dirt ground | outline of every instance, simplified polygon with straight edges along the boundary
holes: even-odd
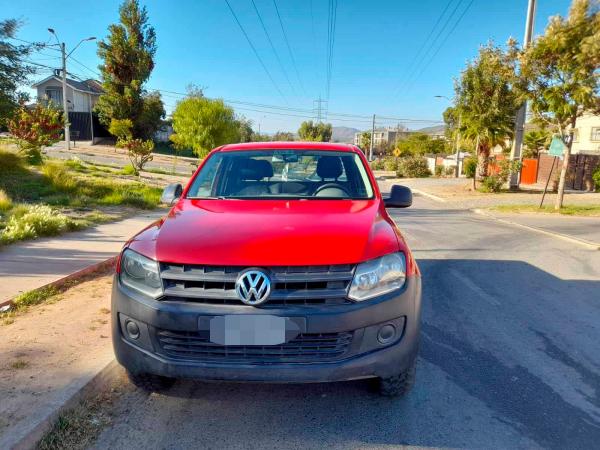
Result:
[[[110,334],[110,295],[112,280],[111,275],[102,275],[97,278],[81,283],[37,306],[31,307],[25,314],[16,316],[13,323],[0,323],[0,436],[24,425],[25,421],[33,418],[55,403],[69,390],[69,384],[87,374],[96,373],[113,358]]]

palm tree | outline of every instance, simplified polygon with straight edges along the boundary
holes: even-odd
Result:
[[[469,63],[456,84],[457,109],[461,115],[461,136],[476,142],[476,151],[478,158],[478,173],[480,177],[488,176],[488,163],[491,149],[498,145],[505,147],[514,134],[514,125],[516,112],[519,106],[517,95],[513,87],[516,77],[513,50],[505,51],[490,43],[480,48],[478,57]]]

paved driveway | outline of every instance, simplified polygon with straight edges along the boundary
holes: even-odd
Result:
[[[168,393],[148,396],[137,390],[120,398],[113,426],[102,432],[97,448],[386,448],[404,446],[487,448],[530,448],[583,449],[598,448],[600,436],[600,252],[523,230],[419,197],[414,208],[393,213],[418,258],[424,279],[424,304],[422,346],[415,389],[404,399],[388,400],[370,392],[366,381],[318,385],[276,385],[179,382]]]

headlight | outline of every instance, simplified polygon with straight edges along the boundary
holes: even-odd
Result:
[[[120,280],[122,284],[151,297],[156,298],[162,295],[163,291],[157,262],[141,255],[127,248],[123,253],[121,260],[120,273]]]
[[[406,277],[406,262],[404,253],[392,253],[376,259],[359,264],[356,269],[349,293],[349,298],[356,301],[361,301],[393,291],[400,288],[404,285]]]

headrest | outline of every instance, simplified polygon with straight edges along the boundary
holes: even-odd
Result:
[[[343,173],[343,169],[342,165],[341,160],[338,156],[322,156],[318,159],[316,171],[317,175],[323,179],[327,179],[329,178],[336,179]]]
[[[248,180],[257,181],[261,180],[266,177],[269,178],[273,176],[273,170],[272,166],[268,161],[264,160],[257,160],[249,158],[244,160],[240,163],[240,167],[239,171],[241,180]]]

